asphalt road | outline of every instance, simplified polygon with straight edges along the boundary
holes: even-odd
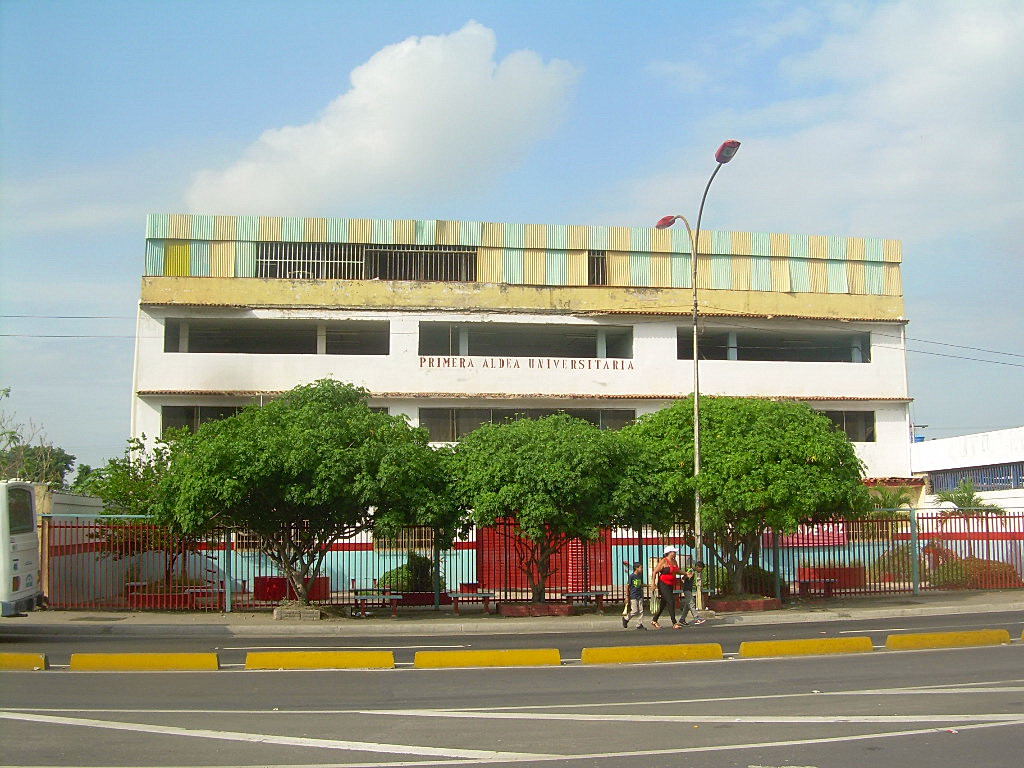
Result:
[[[67,664],[72,652],[103,652],[216,651],[226,668],[244,665],[246,651],[299,649],[314,650],[355,650],[381,648],[394,650],[398,665],[411,664],[416,650],[439,649],[558,648],[566,660],[579,660],[582,648],[600,646],[708,642],[719,642],[727,654],[737,653],[740,642],[754,640],[830,637],[870,634],[878,645],[884,645],[886,634],[904,632],[936,632],[966,629],[1009,629],[1012,638],[1020,638],[1024,625],[1024,614],[1008,612],[765,625],[718,625],[714,620],[700,626],[674,630],[667,628],[657,631],[623,630],[616,615],[608,614],[608,632],[525,634],[497,634],[407,635],[405,631],[392,637],[375,635],[273,636],[252,636],[234,637],[227,633],[215,634],[206,626],[202,634],[190,634],[188,630],[171,627],[142,636],[108,634],[93,625],[82,624],[78,635],[35,633],[7,635],[0,639],[0,651],[46,653],[52,666],[58,670]]]
[[[443,766],[487,763],[496,765],[676,768],[779,766],[862,768],[870,766],[1005,768],[1020,766],[1024,731],[1024,645],[837,656],[596,667],[573,665],[551,668],[305,672],[130,673],[7,673],[0,675],[3,764],[22,766],[330,766]]]

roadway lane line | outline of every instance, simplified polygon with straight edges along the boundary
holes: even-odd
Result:
[[[353,751],[459,758],[470,758],[480,760],[505,760],[518,761],[530,759],[561,757],[553,755],[420,746],[324,739],[201,729],[193,729],[168,726],[31,714],[23,712],[0,712],[0,719],[23,721],[145,733],[254,743]]]
[[[1007,622],[987,622],[976,624],[940,625],[934,625],[910,628],[865,629],[861,630],[840,630],[837,634],[876,633],[901,632],[917,632],[921,630],[934,629],[959,629],[966,630],[973,627],[986,628],[994,628],[1015,627],[1023,623],[1019,621],[1009,621]]]

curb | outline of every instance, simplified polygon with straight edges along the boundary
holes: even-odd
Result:
[[[417,651],[414,658],[414,668],[489,667],[532,666],[561,666],[561,658],[559,649],[525,649],[521,650]]]
[[[769,641],[745,641],[740,644],[739,658],[753,658],[854,653],[873,652],[873,640],[867,636],[856,636],[847,638],[824,638]]]
[[[718,643],[692,644],[583,648],[581,658],[582,664],[609,664],[703,660],[720,660],[724,658],[722,647]]]
[[[310,651],[276,652],[248,652],[246,655],[245,670],[322,669],[391,669],[396,668],[393,651]]]
[[[216,653],[77,653],[70,656],[70,670],[77,671],[213,671],[219,670],[219,660]]]
[[[954,632],[889,635],[886,642],[886,649],[891,650],[911,650],[937,648],[969,647],[1010,644],[1011,640],[1008,630],[982,630]]]
[[[34,671],[45,670],[49,668],[47,658],[45,654],[28,653],[0,653],[0,670],[9,671]]]

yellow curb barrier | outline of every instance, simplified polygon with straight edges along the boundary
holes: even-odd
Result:
[[[707,644],[687,644],[663,645],[607,647],[583,648],[581,659],[583,664],[602,664],[685,661],[700,660],[720,660],[724,657],[721,645],[716,643]]]
[[[0,670],[10,671],[14,670],[27,671],[45,670],[49,668],[46,654],[23,653],[0,653]]]
[[[390,651],[297,651],[293,652],[250,652],[246,654],[245,670],[314,669],[391,669],[395,667],[394,653]]]
[[[219,669],[219,661],[216,653],[77,653],[71,655],[70,668],[73,671],[209,671]]]
[[[938,648],[966,647],[1009,644],[1011,640],[1008,629],[998,630],[979,630],[935,633],[902,634],[888,635],[885,647],[890,650],[904,650]]]
[[[749,641],[740,643],[739,656],[745,658],[857,653],[873,651],[872,639],[866,635],[857,637],[801,639],[770,641]]]
[[[520,650],[479,650],[457,651],[417,651],[413,662],[416,668],[483,667],[538,666],[559,666],[561,662],[559,649],[522,649]]]

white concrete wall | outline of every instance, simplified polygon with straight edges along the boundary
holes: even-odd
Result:
[[[1014,428],[925,441],[920,443],[914,443],[911,450],[913,471],[920,473],[945,469],[954,469],[1010,463],[1024,461],[1024,427]]]

